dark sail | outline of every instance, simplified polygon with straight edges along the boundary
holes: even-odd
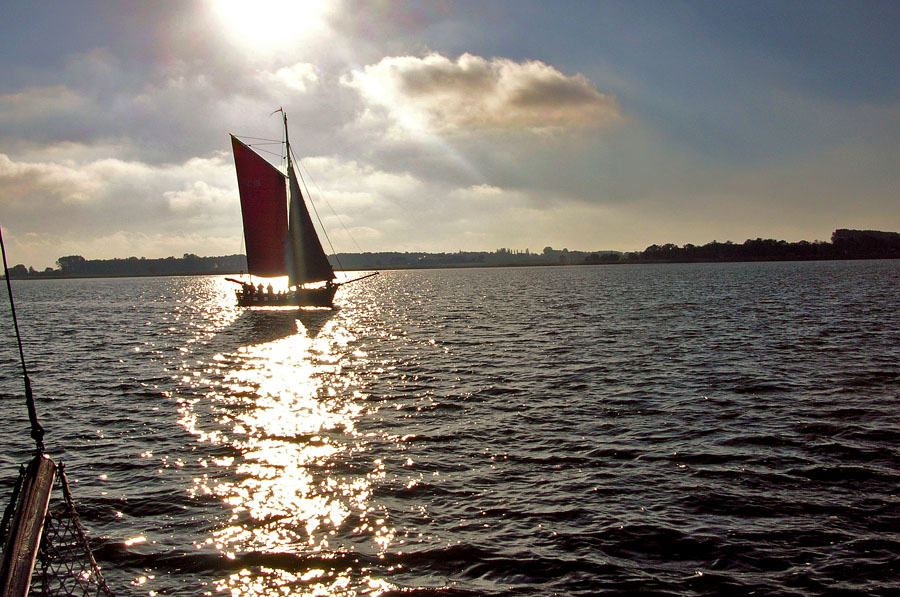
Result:
[[[289,225],[291,253],[288,257],[288,266],[289,286],[300,285],[314,282],[329,281],[335,278],[334,273],[321,244],[300,190],[297,178],[290,159],[288,163],[290,185],[289,214]]]
[[[281,172],[232,135],[232,142],[240,196],[249,273],[261,277],[273,277],[285,275],[288,233],[285,177]]]

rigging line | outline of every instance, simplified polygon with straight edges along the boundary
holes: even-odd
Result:
[[[316,187],[319,195],[336,218],[347,235],[356,248],[359,253],[363,253],[362,249],[355,239],[355,238],[345,224],[343,220],[330,203],[316,181],[312,179],[312,184]],[[298,161],[302,168],[306,170],[309,176],[309,172],[302,163]],[[301,175],[301,181],[302,179],[306,187],[306,182]]]
[[[301,173],[300,177],[299,177],[302,182],[307,195],[310,199],[309,203],[312,207],[320,226],[320,228],[328,244],[332,254],[337,262],[340,270],[344,270],[344,267],[340,260],[324,225],[316,207],[313,201],[306,182]],[[292,155],[294,162],[300,163],[289,145],[288,148]],[[334,212],[333,207],[331,212]],[[321,191],[320,192],[320,196],[322,196]],[[339,222],[340,218],[338,218]]]
[[[247,146],[255,149],[257,153],[264,153],[281,158],[283,158],[283,153],[279,152],[277,153],[267,149],[260,148],[256,145],[247,145]]]
[[[280,144],[284,141],[281,140],[268,138],[253,137],[251,136],[235,135],[238,139],[243,140],[245,139],[259,141],[263,141],[269,144]]]
[[[40,455],[45,451],[43,442],[44,430],[38,421],[32,388],[26,365],[24,351],[15,308],[5,249],[2,234],[2,227],[0,227],[0,252],[2,256],[4,272],[17,342],[24,379],[26,400],[26,405],[31,426],[31,437],[35,441],[37,451]]]
[[[284,142],[283,140],[279,140],[267,138],[254,137],[238,135],[232,135],[250,148],[254,148],[259,153],[266,153],[283,159],[283,154],[282,150],[277,153],[260,146],[272,146],[274,145],[283,146]],[[249,140],[260,141],[259,143],[250,143]]]

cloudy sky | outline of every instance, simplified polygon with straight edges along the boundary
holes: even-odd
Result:
[[[426,2],[313,0],[57,1],[37,11],[31,1],[5,0],[0,21],[0,217],[10,261],[44,269],[65,254],[98,258],[231,254],[243,251],[237,189],[228,134],[278,139],[281,121],[270,113],[282,105],[290,117],[292,140],[321,216],[337,251],[441,251],[515,249],[640,250],[653,243],[701,243],[762,237],[790,240],[828,240],[834,228],[900,229],[900,2],[863,0],[750,2],[454,0]]]

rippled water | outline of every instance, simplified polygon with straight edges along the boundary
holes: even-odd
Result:
[[[893,594],[900,589],[900,262],[879,261],[450,270],[388,272],[340,291],[336,312],[238,311],[229,284],[219,277],[28,281],[13,284],[48,450],[66,465],[77,503],[110,586],[120,595],[230,593],[235,596],[332,594],[561,595],[624,594]],[[17,465],[28,458],[30,443],[11,329],[5,316],[0,366],[4,419],[0,425],[0,497],[6,503]]]

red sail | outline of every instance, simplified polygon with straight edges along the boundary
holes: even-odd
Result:
[[[285,177],[281,172],[232,135],[232,142],[240,196],[249,273],[261,277],[272,277],[285,275],[288,231]]]

